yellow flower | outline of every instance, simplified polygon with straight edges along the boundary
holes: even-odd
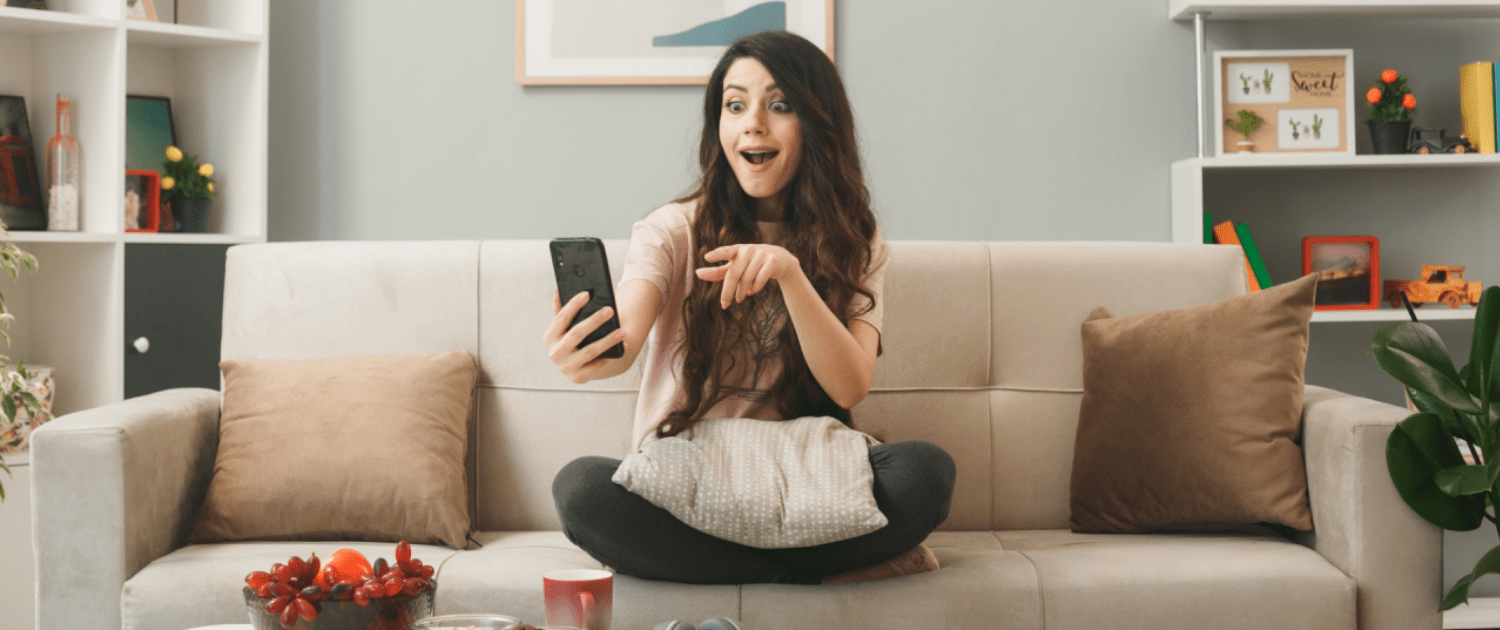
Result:
[[[174,178],[169,176],[161,177],[160,186],[162,190],[169,190],[173,189],[176,183]]]
[[[214,192],[214,186],[213,182],[208,182],[207,185],[207,190],[210,192]]]
[[[174,146],[170,146],[165,149],[165,157],[172,162],[177,162],[183,159],[183,152],[178,148]]]
[[[205,163],[199,166],[198,173],[205,177],[210,177],[213,175],[214,169],[213,165],[209,163]]]

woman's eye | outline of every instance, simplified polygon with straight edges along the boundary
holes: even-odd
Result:
[[[738,101],[733,101],[726,104],[725,107],[729,112],[737,114],[742,112],[745,108],[744,104]]]
[[[792,111],[791,105],[786,101],[776,101],[771,104],[770,109],[773,111],[781,113],[788,113]]]

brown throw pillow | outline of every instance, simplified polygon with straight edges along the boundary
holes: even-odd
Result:
[[[403,541],[465,547],[469,528],[464,459],[477,370],[472,357],[465,351],[417,355],[364,355],[302,360],[231,360],[220,363],[224,378],[224,398],[214,475],[188,541],[195,543],[242,540],[342,540]]]
[[[1307,530],[1312,528],[1302,450],[1299,443],[1308,325],[1313,312],[1316,276],[1311,276],[1222,302],[1116,318],[1100,307],[1083,323],[1084,384],[1071,479],[1071,529],[1076,532],[1136,532],[1266,522]]]

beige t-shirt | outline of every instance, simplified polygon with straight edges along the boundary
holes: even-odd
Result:
[[[695,268],[713,266],[706,261],[695,260],[691,229],[697,202],[663,205],[633,226],[619,285],[640,279],[653,283],[662,295],[662,307],[643,352],[643,381],[636,408],[632,444],[636,449],[682,400],[681,375],[683,356],[679,351],[687,339],[681,308],[694,283],[703,282],[695,276]],[[784,303],[775,299],[768,302],[758,334],[759,342],[724,386],[731,394],[709,410],[704,418],[750,418],[783,421],[768,396],[768,389],[780,374],[778,335],[788,319]],[[890,250],[877,230],[871,241],[871,260],[866,271],[864,285],[876,298],[872,309],[855,317],[881,331],[883,320],[883,278]],[[758,222],[764,243],[778,243],[782,223]],[[854,299],[855,312],[863,308],[868,300],[857,293]]]

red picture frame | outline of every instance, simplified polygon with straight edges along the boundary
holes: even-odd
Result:
[[[1372,310],[1379,307],[1381,300],[1380,290],[1379,241],[1375,236],[1308,236],[1302,240],[1302,274],[1319,274],[1314,310]]]
[[[126,232],[158,232],[160,228],[160,175],[156,170],[126,169],[125,174],[124,216]]]

